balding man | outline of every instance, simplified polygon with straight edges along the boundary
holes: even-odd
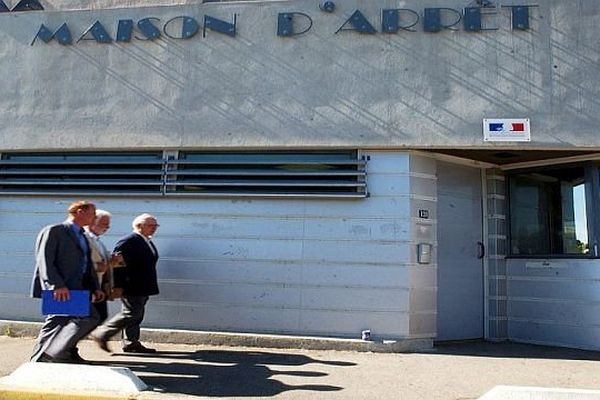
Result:
[[[133,232],[119,240],[115,247],[114,252],[120,252],[125,262],[125,267],[114,271],[116,283],[120,283],[123,291],[121,312],[99,327],[93,334],[94,339],[101,349],[110,351],[106,342],[118,332],[123,331],[123,339],[122,348],[124,352],[137,353],[153,353],[157,350],[143,346],[140,341],[140,325],[144,318],[145,306],[150,296],[159,293],[157,278],[156,265],[159,257],[158,252],[151,239],[158,227],[157,219],[152,214],[141,214],[132,221]]]

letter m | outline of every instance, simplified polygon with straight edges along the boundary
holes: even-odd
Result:
[[[64,23],[59,29],[53,32],[49,29],[43,24],[40,27],[38,31],[31,44],[33,46],[38,38],[47,43],[54,39],[55,39],[62,45],[72,45],[72,38],[71,33],[66,23]]]

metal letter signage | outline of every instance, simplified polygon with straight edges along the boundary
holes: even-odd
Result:
[[[3,0],[0,0],[0,13],[12,11],[13,12],[33,11],[37,11],[44,10],[43,6],[36,0],[22,0],[18,2],[12,10],[8,8]]]
[[[416,26],[421,23],[423,32],[435,33],[462,28],[466,32],[477,32],[497,30],[498,17],[501,13],[500,9],[510,10],[511,20],[510,28],[514,31],[525,31],[530,29],[530,9],[538,5],[513,5],[488,7],[488,2],[479,2],[480,6],[469,6],[462,10],[443,7],[422,8],[422,14],[414,10],[405,8],[381,9],[380,33],[361,10],[356,9],[334,33],[345,31],[357,32],[370,35],[379,34],[401,34],[401,32],[418,32]],[[77,38],[77,42],[88,41],[104,44],[115,42],[130,42],[134,39],[144,41],[156,40],[163,35],[169,39],[184,40],[194,38],[202,27],[202,37],[206,37],[208,30],[234,38],[237,33],[237,14],[233,14],[233,22],[207,15],[202,15],[202,25],[198,22],[198,18],[187,16],[178,16],[163,22],[160,18],[148,17],[135,21],[131,19],[118,20],[115,32],[105,28],[108,24],[97,20]],[[277,13],[277,29],[276,33],[278,37],[292,37],[301,35],[311,30],[314,21],[309,14],[298,12]],[[38,38],[48,44],[55,39],[62,45],[71,45],[73,40],[66,22],[54,31],[42,23],[30,45],[35,45]],[[5,0],[0,0],[0,13],[31,10],[44,10],[37,0],[21,0],[11,11],[6,5]],[[337,12],[337,7],[333,7],[326,12],[334,16]]]
[[[112,39],[100,22],[96,21],[93,25],[84,32],[77,41],[78,42],[82,40],[94,40],[99,43],[111,43]],[[89,37],[90,32],[92,37]]]
[[[234,20],[232,24],[222,20],[206,15],[204,17],[204,24],[203,37],[205,37],[207,29],[225,34],[232,37],[236,37],[236,25],[237,19],[235,14],[234,16]]]
[[[288,37],[295,36],[303,34],[307,32],[312,28],[313,22],[311,18],[307,14],[295,12],[290,13],[282,13],[278,14],[277,35],[283,37]],[[302,30],[296,31],[296,26],[295,22],[297,21],[296,17],[300,17],[305,21],[305,25]]]
[[[400,29],[408,31],[415,31],[410,29],[417,25],[420,19],[419,15],[415,11],[408,9],[383,9],[382,12],[382,24],[381,33],[397,33]],[[413,18],[405,25],[400,25],[401,13],[405,14],[409,14]]]
[[[190,17],[182,16],[173,18],[166,23],[163,28],[163,32],[170,38],[175,39],[188,39],[193,37],[199,30],[199,25],[196,20]],[[179,25],[176,28],[175,25]]]
[[[357,31],[361,33],[372,34],[377,33],[376,29],[371,24],[363,14],[357,9],[344,23],[336,32],[337,33],[342,30],[347,31]],[[349,22],[353,28],[344,28]]]
[[[456,10],[448,8],[424,8],[424,32],[438,32],[444,29],[448,29],[454,27],[461,21],[462,17],[460,13]],[[449,23],[442,23],[442,15],[447,13],[454,14],[455,19]]]
[[[130,42],[132,37],[133,31],[133,24],[134,26],[133,20],[119,20],[118,25],[116,41],[121,42]]]
[[[154,40],[161,36],[160,29],[155,26],[152,21],[161,21],[157,18],[145,18],[138,21],[137,25],[139,29],[146,38],[141,38],[136,36],[135,38],[139,40]]]
[[[34,44],[37,38],[39,38],[46,43],[49,43],[52,39],[56,38],[61,45],[68,45],[72,44],[72,37],[69,29],[66,23],[65,23],[54,33],[42,24],[31,44],[32,45]]]

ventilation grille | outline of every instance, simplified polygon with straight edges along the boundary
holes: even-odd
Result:
[[[118,195],[209,196],[320,197],[366,197],[366,162],[358,158],[356,151],[322,151],[313,152],[180,152],[178,157],[163,157],[163,153],[115,153],[5,154],[0,161],[0,193],[12,194]]]
[[[164,164],[162,158],[162,153],[123,153],[113,154],[107,153],[79,154],[5,154],[0,162],[0,192],[15,194],[44,194],[51,193],[72,195],[89,194],[160,194],[163,190],[163,176]]]

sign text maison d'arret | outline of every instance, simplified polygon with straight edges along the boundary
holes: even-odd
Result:
[[[492,31],[500,29],[498,24],[503,13],[510,14],[511,25],[507,28],[524,31],[530,29],[530,9],[536,5],[487,6],[467,7],[461,10],[450,8],[424,8],[421,13],[415,10],[405,8],[389,9],[382,9],[380,19],[375,26],[358,8],[340,24],[335,33],[346,31],[353,31],[365,34],[397,34],[401,32],[416,32],[420,29],[424,32],[434,33],[449,30],[463,29],[468,32]],[[208,30],[233,37],[236,36],[238,20],[234,13],[230,21],[207,15],[202,16],[202,26],[194,16],[178,16],[165,21],[155,17],[146,17],[135,21],[131,19],[122,19],[110,24],[98,20],[74,38],[67,21],[54,30],[42,23],[30,44],[34,45],[39,39],[45,43],[56,41],[64,46],[83,41],[90,41],[103,44],[115,42],[129,42],[133,40],[154,40],[164,35],[169,38],[179,40],[189,40],[201,31],[204,38]],[[285,12],[277,14],[277,37],[293,37],[306,33],[312,29],[313,23],[311,16],[302,12]],[[325,2],[331,7],[326,11],[333,13],[333,1]],[[106,26],[114,27],[113,34]]]

